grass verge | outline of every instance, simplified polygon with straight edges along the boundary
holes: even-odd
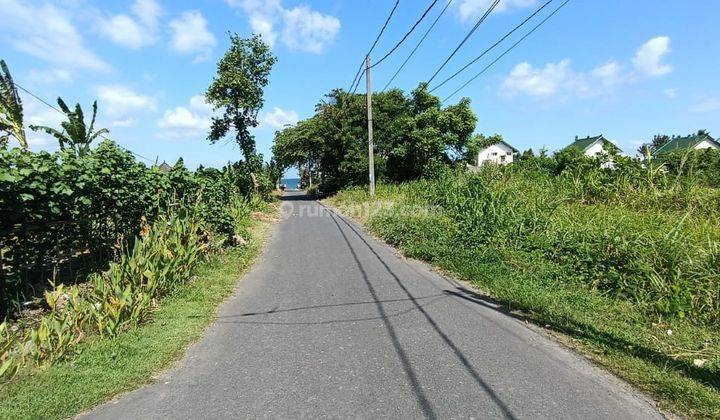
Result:
[[[187,346],[198,340],[214,318],[217,306],[232,293],[239,279],[251,265],[260,252],[271,230],[271,222],[254,222],[251,239],[245,248],[233,248],[203,264],[197,272],[195,281],[180,287],[162,301],[151,322],[114,339],[93,339],[81,344],[77,355],[45,369],[0,385],[0,419],[42,418],[46,419],[67,418],[106,401],[121,393],[130,391],[150,382],[156,372],[163,370],[184,354]]]
[[[718,370],[720,336],[716,327],[695,324],[682,319],[663,319],[651,317],[632,301],[619,299],[567,279],[570,273],[567,267],[549,261],[541,254],[510,247],[490,244],[477,247],[458,247],[455,236],[448,233],[458,228],[453,220],[440,216],[424,216],[396,210],[409,199],[400,192],[380,187],[376,201],[356,191],[343,192],[325,201],[345,214],[356,218],[374,233],[409,257],[425,260],[461,279],[471,282],[489,296],[501,302],[516,315],[549,330],[562,342],[586,355],[590,359],[654,397],[662,409],[694,418],[720,418],[720,376]],[[694,360],[705,360],[704,365],[694,365]]]

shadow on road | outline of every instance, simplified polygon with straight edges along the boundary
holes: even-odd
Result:
[[[401,345],[392,323],[390,323],[384,308],[378,297],[376,292],[370,281],[368,276],[348,238],[338,223],[334,214],[332,214],[332,219],[335,223],[350,251],[378,310],[383,321],[394,348],[400,360],[403,369],[424,415],[428,418],[435,419],[437,417],[418,380],[417,375],[413,367],[407,354]],[[408,296],[413,302],[417,308],[421,308],[417,303],[412,296]]]
[[[394,318],[418,310],[414,307],[393,313],[383,313],[381,316],[371,317],[349,318],[314,321],[264,321],[260,320],[256,321],[250,320],[229,320],[227,319],[253,316],[270,315],[278,313],[294,311],[311,310],[317,308],[325,308],[369,304],[361,301],[360,303],[349,303],[341,304],[312,306],[301,308],[295,308],[284,310],[273,310],[257,313],[250,313],[217,317],[218,323],[229,324],[245,324],[268,325],[322,325],[348,323]],[[423,299],[434,298],[425,302],[420,306],[428,306],[447,297],[444,293],[422,298]],[[410,299],[399,299],[395,300],[383,301],[378,302],[372,301],[368,303],[370,304],[377,304],[381,302],[397,302]]]
[[[361,305],[372,304],[378,303],[375,301],[361,301],[359,302],[351,302],[334,304],[320,305],[314,305],[301,307],[282,309],[274,309],[262,312],[249,312],[236,315],[221,316],[216,318],[219,319],[252,316],[272,314],[279,313],[299,311],[327,308]],[[388,303],[409,301],[411,299],[389,299],[380,301],[382,303]],[[435,295],[425,296],[416,299],[428,299],[443,296],[442,294],[437,294]]]
[[[444,333],[440,327],[405,286],[397,275],[357,230],[343,218],[332,213],[332,218],[345,240],[353,255],[356,256],[355,252],[338,222],[338,219],[353,232],[359,240],[363,242],[368,249],[391,276],[416,307],[419,312],[424,316],[427,322],[453,352],[456,357],[475,381],[487,394],[508,419],[514,419],[516,418],[508,407],[493,390],[490,385],[485,382],[463,353],[451,339]],[[407,366],[406,372],[409,371],[413,373],[413,378],[410,378],[414,389],[416,389],[422,392],[418,385],[410,364],[405,355],[405,359],[402,364]],[[420,401],[421,405],[428,416],[429,417],[435,417],[429,402],[425,399]],[[397,342],[396,347],[399,355],[405,353]],[[372,293],[375,298],[371,283],[366,277],[366,282]],[[364,273],[362,266],[359,260],[355,258],[359,268]],[[386,324],[389,329],[393,327],[389,322]],[[424,395],[418,393],[419,401],[421,396],[424,398]],[[383,307],[378,303],[379,308]],[[392,342],[395,344],[396,339]],[[429,411],[425,411],[426,407]]]
[[[290,191],[286,192],[278,198],[282,201],[314,201],[315,197],[307,194],[303,191]]]

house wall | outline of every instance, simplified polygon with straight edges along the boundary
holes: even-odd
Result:
[[[500,164],[505,164],[512,163],[514,157],[512,149],[502,143],[496,143],[482,150],[478,153],[477,163],[480,167],[483,163],[490,162]]]
[[[716,149],[720,149],[717,145],[717,144],[711,142],[707,140],[703,140],[694,147],[694,149],[709,149],[707,148]]]
[[[598,140],[591,146],[585,151],[585,155],[589,157],[595,157],[602,153],[604,151],[603,142],[599,140]]]

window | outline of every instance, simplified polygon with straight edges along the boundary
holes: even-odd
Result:
[[[499,154],[496,152],[492,152],[492,156],[496,156]]]
[[[511,150],[510,152],[509,150],[506,154],[507,156],[511,156],[512,154]]]

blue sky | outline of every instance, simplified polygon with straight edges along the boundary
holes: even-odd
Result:
[[[310,116],[321,97],[335,87],[348,87],[358,65],[393,4],[392,0],[351,1],[233,0],[168,1],[150,0],[99,2],[72,0],[56,2],[0,0],[0,58],[6,59],[17,82],[50,102],[60,95],[68,102],[80,102],[86,109],[98,98],[100,123],[111,130],[111,138],[145,157],[173,162],[181,155],[189,166],[217,166],[240,157],[240,152],[232,143],[211,145],[204,140],[211,112],[201,96],[213,77],[216,62],[228,45],[227,30],[246,35],[259,31],[271,45],[279,60],[272,73],[259,128],[254,131],[260,151],[268,157],[275,129]],[[479,118],[477,133],[500,133],[518,149],[547,147],[553,150],[568,144],[575,136],[602,133],[630,153],[656,133],[683,134],[702,128],[720,136],[720,42],[717,19],[720,14],[720,2],[668,0],[599,1],[572,0],[559,13],[452,100],[468,96]],[[486,8],[490,0],[456,0],[394,83],[406,91],[429,78]],[[447,76],[487,47],[541,5],[539,0],[504,0],[438,77]],[[402,0],[373,56],[382,55],[403,35],[430,2]],[[374,86],[383,87],[446,2],[439,0],[427,19],[395,55],[374,69]],[[57,125],[60,116],[25,95],[26,123]],[[443,98],[486,65],[516,39],[516,35],[437,92]],[[53,150],[55,143],[32,132],[32,149]],[[545,11],[551,11],[561,0],[554,0]]]

